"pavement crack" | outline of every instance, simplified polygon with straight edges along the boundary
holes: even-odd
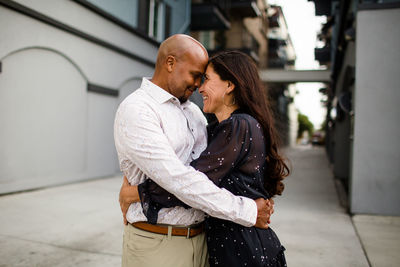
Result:
[[[353,219],[353,216],[350,216],[350,219],[356,235],[359,241],[364,254],[368,263],[369,267],[373,267],[372,266],[370,259],[369,259],[367,251],[361,237],[360,233],[358,231]]]

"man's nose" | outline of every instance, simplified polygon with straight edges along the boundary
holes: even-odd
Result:
[[[204,89],[203,85],[204,85],[203,83],[198,89],[200,94],[201,93],[205,90]]]
[[[201,84],[201,78],[199,78],[195,79],[194,87],[195,86],[197,88],[199,88]]]

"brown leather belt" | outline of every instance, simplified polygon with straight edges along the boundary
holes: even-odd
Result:
[[[204,228],[203,223],[200,224],[192,227],[169,227],[173,229],[171,229],[171,235],[176,236],[185,236],[189,238],[193,237],[203,232]],[[131,224],[133,226],[139,229],[150,232],[159,234],[168,235],[169,226],[165,225],[156,225],[150,224],[146,222],[136,222]]]

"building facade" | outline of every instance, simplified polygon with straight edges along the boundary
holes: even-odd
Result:
[[[340,181],[348,195],[350,213],[361,213],[387,215],[400,215],[400,153],[400,147],[398,139],[400,135],[400,108],[398,104],[400,97],[399,85],[400,79],[398,64],[400,57],[398,46],[400,42],[400,32],[397,26],[400,21],[400,1],[315,1],[317,15],[325,15],[329,18],[321,30],[320,39],[325,42],[325,47],[315,49],[316,59],[330,67],[332,79],[326,90],[327,98],[327,151],[332,164],[335,177]]]
[[[159,42],[171,34],[188,32],[190,22],[190,1],[180,0],[129,0],[123,1],[85,0],[18,0],[14,1],[0,0],[0,7],[0,105],[0,194],[66,183],[117,174],[119,169],[113,138],[113,123],[116,110],[120,102],[140,85],[142,76],[152,76]]]
[[[296,56],[294,48],[288,31],[288,27],[281,7],[272,5],[268,9],[268,58],[266,71],[275,70],[293,70],[295,65]],[[294,98],[296,94],[296,85],[289,83],[267,83],[270,101],[274,111],[276,120],[276,126],[283,145],[293,146],[296,144],[298,124],[297,117],[298,112],[294,104]]]

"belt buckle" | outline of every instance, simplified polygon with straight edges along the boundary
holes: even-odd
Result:
[[[190,232],[191,228],[189,226],[187,229],[188,232],[187,233],[186,239],[189,239],[190,237]]]

